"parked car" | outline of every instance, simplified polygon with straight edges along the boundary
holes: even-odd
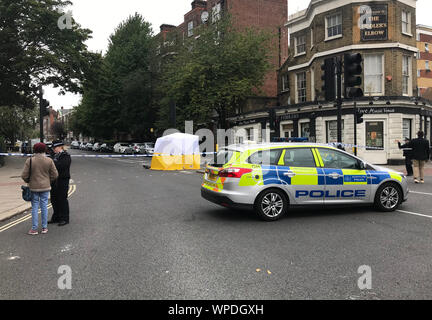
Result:
[[[85,149],[85,150],[90,151],[92,151],[93,145],[94,144],[90,142],[86,144]]]
[[[103,143],[100,148],[100,152],[114,152],[114,144],[110,143]]]
[[[129,143],[120,142],[114,145],[114,151],[115,153],[128,154],[132,154],[133,152],[133,150]]]
[[[144,143],[132,143],[132,147],[134,155],[135,154],[142,154],[144,153],[144,149],[145,145]]]
[[[153,155],[154,151],[154,148],[155,144],[151,142],[148,142],[144,143],[144,152],[142,153],[149,155]]]
[[[80,145],[80,142],[78,141],[72,141],[71,144],[71,149],[79,149]]]
[[[100,151],[101,144],[97,142],[93,145],[92,150],[97,152]]]

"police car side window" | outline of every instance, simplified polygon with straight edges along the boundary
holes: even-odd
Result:
[[[290,148],[285,150],[284,163],[285,166],[292,167],[316,167],[314,157],[310,148],[301,148],[293,149],[295,148]]]
[[[354,158],[344,154],[338,151],[330,149],[319,149],[320,154],[324,164],[325,169],[326,168],[349,169],[358,169],[359,161]]]
[[[278,162],[280,157],[281,151],[280,149],[276,149],[272,150],[264,150],[256,152],[250,156],[247,162],[252,164],[265,165],[277,165]]]

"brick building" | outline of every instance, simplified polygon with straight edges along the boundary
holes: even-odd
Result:
[[[418,92],[419,96],[423,96],[429,99],[432,99],[432,45],[432,27],[427,26],[423,25],[417,25],[417,47],[419,51],[417,58],[417,80]]]
[[[184,22],[178,26],[163,24],[160,28],[160,33],[156,36],[161,39],[161,43],[157,50],[163,57],[171,53],[171,47],[179,40],[194,36],[194,29],[203,23],[203,12],[208,13],[208,20],[220,18],[225,12],[230,14],[235,24],[240,27],[249,27],[251,26],[266,30],[277,36],[278,41],[274,45],[272,62],[273,68],[268,73],[262,89],[266,99],[259,97],[248,102],[246,108],[252,109],[269,105],[277,105],[277,100],[278,84],[277,73],[283,62],[287,59],[288,49],[288,40],[287,31],[284,25],[286,22],[288,13],[287,0],[212,0],[202,1],[196,0],[191,3],[191,10],[184,15]]]
[[[340,57],[346,53],[361,53],[363,57],[363,82],[362,86],[365,96],[356,101],[359,110],[364,116],[364,123],[357,125],[357,145],[375,148],[359,148],[358,156],[377,164],[398,163],[404,158],[395,141],[414,137],[419,129],[425,130],[429,138],[431,133],[430,121],[432,114],[431,102],[417,98],[417,81],[416,0],[382,0],[378,1],[334,0],[311,0],[307,9],[290,16],[287,23],[290,44],[289,57],[279,71],[279,106],[275,108],[275,127],[271,134],[267,133],[265,137],[251,137],[257,140],[268,140],[272,137],[307,137],[311,141],[322,143],[337,142],[337,109],[333,102],[326,102],[322,90],[323,83],[321,66],[325,58]],[[258,130],[270,128],[269,111],[263,110],[243,115],[241,121],[236,121],[236,129]],[[344,99],[342,111],[342,143],[354,144],[354,104],[352,99]]]

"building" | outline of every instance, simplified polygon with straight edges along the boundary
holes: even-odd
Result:
[[[416,33],[417,39],[417,47],[419,51],[417,58],[417,77],[418,95],[432,100],[432,59],[432,27],[427,26],[423,25],[417,25],[417,29]]]
[[[58,119],[59,115],[59,113],[51,107],[49,107],[48,110],[48,115],[44,116],[43,119],[43,131],[44,137],[46,141],[53,141],[55,138],[53,134],[51,129],[54,124]]]
[[[262,90],[266,97],[259,97],[248,102],[246,108],[252,109],[257,106],[262,107],[268,105],[277,105],[277,99],[278,85],[277,72],[287,58],[288,50],[288,40],[287,31],[284,25],[286,23],[288,12],[288,4],[287,0],[212,0],[202,1],[196,0],[191,3],[192,9],[184,15],[184,22],[178,26],[166,24],[161,25],[160,32],[157,36],[160,40],[160,44],[157,49],[161,56],[173,55],[172,48],[176,41],[190,37],[196,36],[194,32],[195,28],[207,21],[212,21],[221,17],[225,12],[231,15],[234,23],[240,27],[249,27],[251,26],[270,31],[277,37],[278,42],[274,47],[272,64],[274,68],[268,72]]]
[[[334,102],[325,101],[321,66],[326,58],[341,57],[346,53],[361,53],[363,58],[362,87],[365,96],[356,100],[359,112],[363,114],[364,123],[356,125],[357,135],[358,155],[366,160],[378,164],[399,163],[404,160],[402,153],[398,148],[396,140],[401,140],[405,137],[413,138],[420,128],[431,138],[431,122],[432,110],[430,102],[417,97],[417,77],[416,0],[382,0],[378,1],[340,0],[312,0],[307,9],[290,16],[286,25],[289,34],[290,44],[289,57],[279,71],[279,105],[271,112],[267,110],[239,115],[231,120],[236,129],[245,129],[249,140],[269,140],[274,137],[307,137],[311,141],[322,143],[337,142],[337,109]],[[346,144],[354,144],[354,100],[344,99],[342,109],[342,142]],[[271,134],[250,136],[250,131],[259,132],[263,129],[272,129]],[[274,120],[270,121],[270,116],[272,112]]]

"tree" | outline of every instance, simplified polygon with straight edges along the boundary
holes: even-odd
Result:
[[[92,77],[85,81],[83,87],[83,100],[76,113],[74,126],[81,129],[83,133],[99,138],[107,139],[112,138],[114,133],[129,133],[137,139],[145,138],[153,124],[156,112],[152,106],[152,59],[155,50],[151,25],[143,19],[141,15],[135,14],[120,24],[111,36],[108,50],[105,56],[94,62],[90,68]]]
[[[157,126],[164,128],[168,127],[169,101],[174,100],[177,106],[177,126],[180,127],[184,120],[192,120],[196,123],[207,123],[216,112],[222,129],[227,127],[226,118],[249,97],[258,94],[270,65],[269,46],[271,42],[271,35],[266,32],[256,30],[252,28],[238,28],[233,25],[229,15],[217,22],[209,25],[204,25],[197,29],[195,34],[178,47],[177,53],[164,69],[164,73],[161,90],[165,95],[161,102],[160,118]]]
[[[37,110],[31,109],[23,109],[20,107],[8,107],[2,106],[0,109],[0,137],[2,136],[13,143],[17,140],[25,140],[29,138],[33,138],[34,128],[37,122],[38,114]]]
[[[88,60],[92,58],[93,54],[88,52],[84,41],[90,38],[91,30],[81,28],[74,20],[71,29],[60,29],[58,25],[59,18],[64,14],[60,11],[66,6],[71,5],[71,1],[53,0],[0,0],[0,56],[0,105],[11,106],[16,105],[29,108],[33,107],[32,101],[35,96],[38,86],[51,84],[61,89],[60,93],[71,92],[80,92],[80,83],[88,66]]]
[[[54,138],[63,140],[66,136],[66,131],[64,123],[60,121],[55,121],[51,127],[51,133],[56,137]]]

